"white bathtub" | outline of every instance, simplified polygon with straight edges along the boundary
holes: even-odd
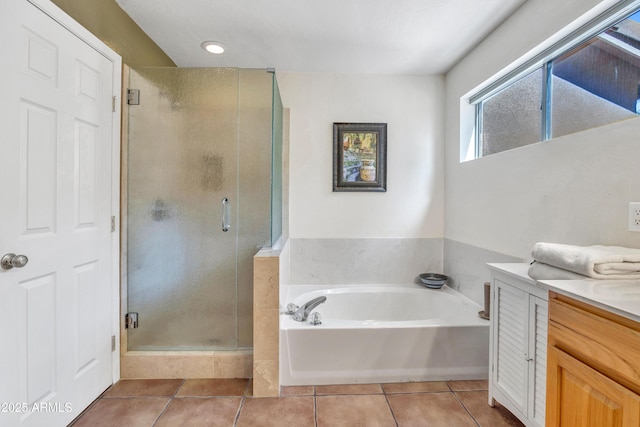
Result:
[[[478,317],[478,312],[483,308],[447,286],[440,290],[427,289],[416,284],[395,285],[347,285],[341,286],[289,285],[281,299],[282,307],[291,302],[300,305],[323,294],[328,300],[314,309],[322,315],[322,324],[316,326],[295,321],[285,314],[280,315],[280,385],[308,385],[447,380],[452,379],[484,379],[488,377],[489,322]]]

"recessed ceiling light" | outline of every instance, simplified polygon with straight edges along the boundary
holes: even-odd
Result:
[[[208,52],[214,54],[220,54],[224,53],[225,49],[224,45],[218,42],[212,41],[206,41],[201,44],[202,48]]]

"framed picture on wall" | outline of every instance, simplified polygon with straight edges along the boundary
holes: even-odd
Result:
[[[352,191],[363,191],[386,192],[386,181],[387,123],[333,123],[333,192]]]

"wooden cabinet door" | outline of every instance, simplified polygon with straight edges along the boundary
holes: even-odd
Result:
[[[640,396],[598,372],[576,359],[553,346],[549,346],[547,356],[548,367],[547,390],[547,426],[578,427],[636,427],[640,425]]]

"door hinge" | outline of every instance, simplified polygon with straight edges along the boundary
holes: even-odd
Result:
[[[127,104],[130,105],[139,105],[140,101],[140,90],[138,89],[127,89]]]
[[[111,340],[111,350],[112,352],[116,350],[116,336],[114,335],[112,335]]]
[[[136,312],[130,312],[125,315],[125,328],[127,329],[131,329],[138,328],[138,313]]]
[[[118,97],[114,96],[112,98],[112,112],[116,112],[117,110],[117,98]]]
[[[111,232],[115,232],[116,228],[116,223],[115,218],[117,217],[113,216],[111,218]]]

